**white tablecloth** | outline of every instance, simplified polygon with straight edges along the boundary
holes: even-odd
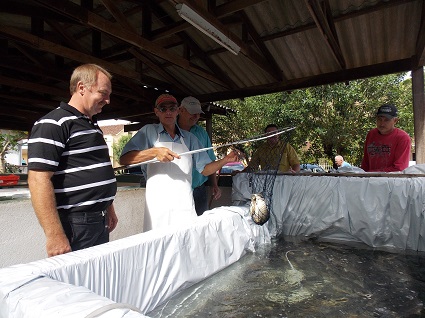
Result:
[[[273,213],[267,225],[272,236],[285,235],[294,236],[317,237],[328,239],[362,242],[373,247],[387,247],[405,250],[425,251],[424,205],[425,201],[425,177],[413,177],[389,174],[385,177],[359,176],[346,176],[342,174],[328,175],[311,175],[296,174],[292,175],[278,175],[275,181],[273,193]],[[249,186],[248,174],[240,173],[233,177],[232,199],[235,205],[241,205],[250,200],[251,190]]]

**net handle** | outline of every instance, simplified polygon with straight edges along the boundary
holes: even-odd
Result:
[[[270,133],[266,133],[247,139],[237,141],[223,144],[222,145],[214,146],[193,150],[180,153],[179,156],[190,155],[197,153],[206,151],[212,149],[217,149],[234,145],[241,144],[267,139],[281,134],[287,132],[294,130],[297,127],[291,127],[289,128],[285,128],[279,129]],[[143,162],[127,165],[121,166],[114,168],[114,171],[118,171],[131,168],[137,167],[145,164],[161,162],[155,158]]]

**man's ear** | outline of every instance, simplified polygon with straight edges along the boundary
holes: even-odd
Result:
[[[77,92],[82,96],[84,95],[84,91],[85,87],[83,83],[84,82],[79,81],[77,84]]]

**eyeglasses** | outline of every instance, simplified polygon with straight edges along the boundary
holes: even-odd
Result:
[[[164,106],[160,106],[156,107],[160,112],[164,113],[168,111],[173,112],[174,112],[178,110],[178,106],[176,105],[172,106],[170,106],[168,107]]]

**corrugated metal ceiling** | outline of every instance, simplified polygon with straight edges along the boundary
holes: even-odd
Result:
[[[0,4],[0,48],[2,56],[0,63],[0,128],[17,127],[28,129],[36,119],[57,105],[59,101],[68,99],[68,80],[73,68],[80,64],[89,62],[101,64],[114,74],[112,103],[104,111],[102,118],[121,118],[136,121],[151,116],[153,102],[160,93],[168,90],[180,99],[188,95],[193,95],[206,102],[256,95],[409,70],[423,65],[425,40],[424,27],[424,0],[264,0],[192,0],[115,0],[61,0],[2,0]],[[178,3],[184,3],[196,10],[232,38],[242,47],[239,55],[234,55],[180,18],[174,6]]]

